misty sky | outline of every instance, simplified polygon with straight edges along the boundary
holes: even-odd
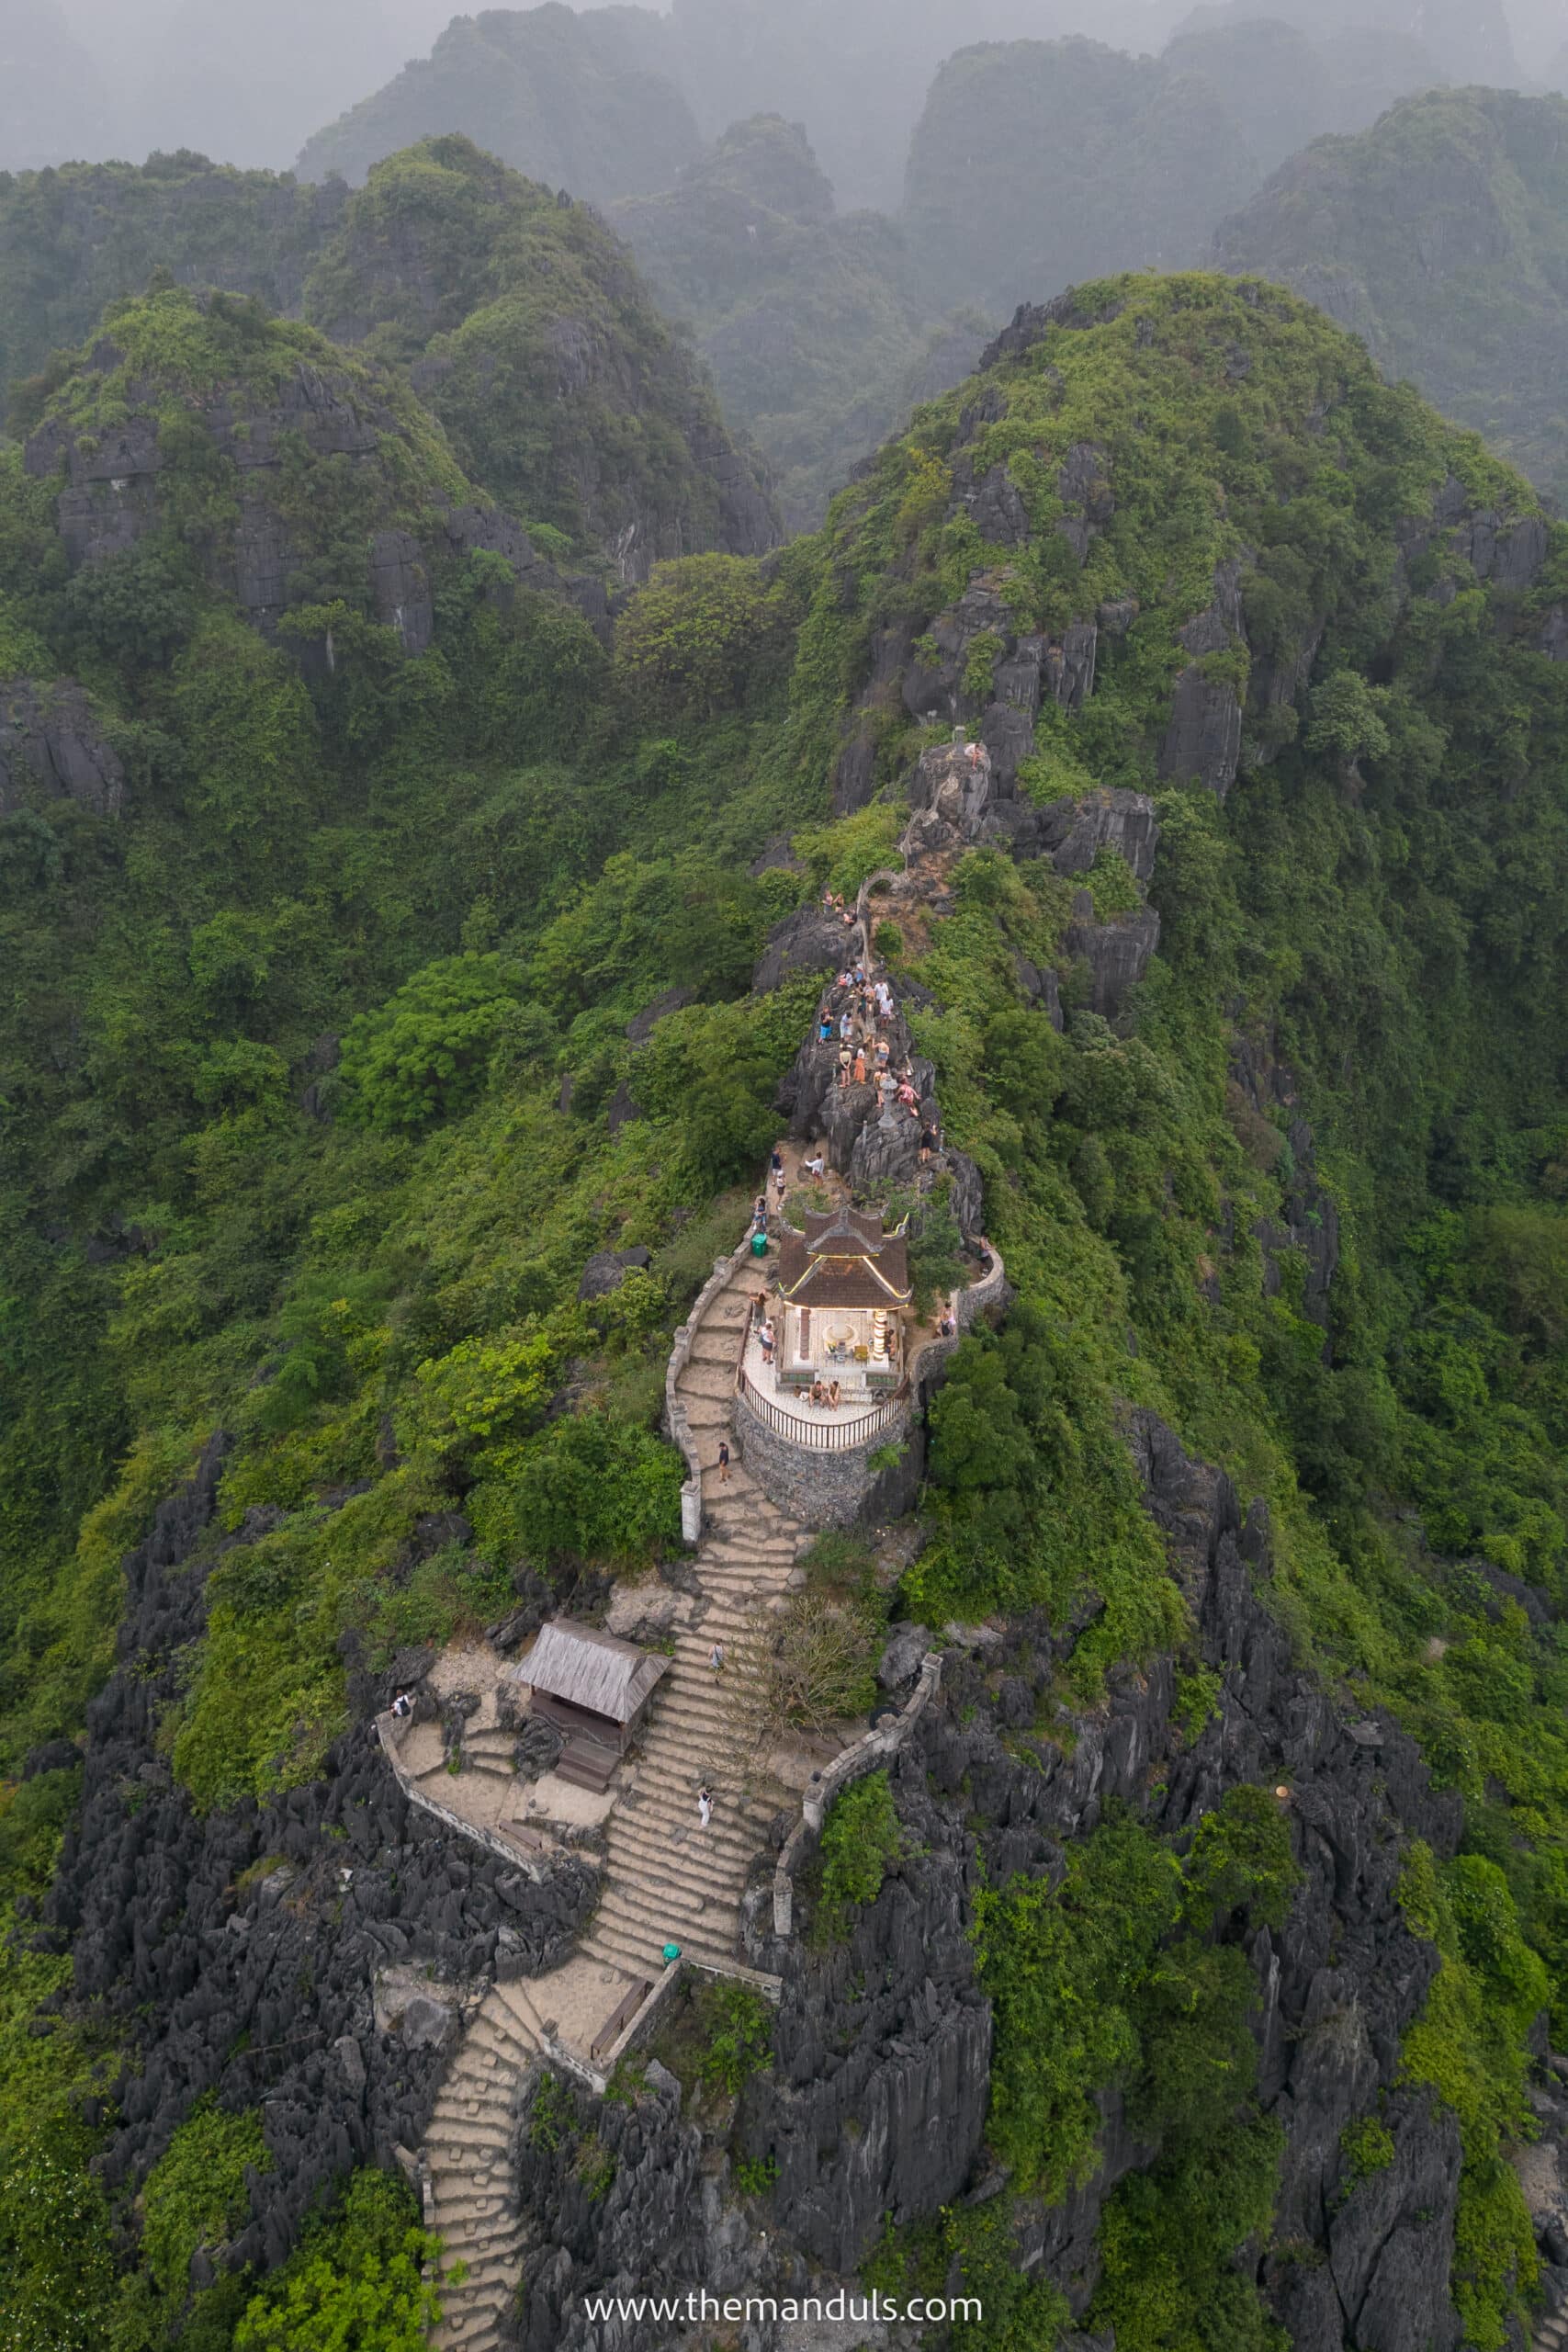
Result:
[[[452,0],[0,0],[0,168],[113,155],[139,161],[154,148],[195,147],[223,162],[287,168],[310,136],[391,79],[409,58],[424,55],[453,14]],[[736,56],[761,55],[793,17],[798,34],[843,26],[850,47],[906,49],[905,66],[926,76],[943,53],[976,39],[1082,31],[1122,46],[1156,51],[1186,17],[1282,17],[1325,40],[1336,17],[1416,34],[1453,78],[1501,81],[1516,76],[1495,62],[1509,47],[1499,12],[1506,7],[1523,78],[1544,74],[1568,41],[1568,0],[1210,0],[1195,10],[1190,0],[846,0],[825,10],[805,0],[673,0],[675,17]],[[736,111],[801,111],[799,96],[761,72],[735,82]],[[770,28],[761,40],[724,38],[754,14]]]

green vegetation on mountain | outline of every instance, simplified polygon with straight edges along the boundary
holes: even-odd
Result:
[[[906,418],[918,399],[930,398],[969,372],[983,345],[986,328],[973,311],[942,322],[923,287],[924,265],[895,223],[876,213],[835,214],[833,193],[799,129],[776,116],[759,116],[733,126],[661,195],[626,200],[611,212],[667,314],[691,322],[728,417],[752,435],[775,471],[781,510],[794,528],[813,527],[854,465]]]
[[[1386,374],[1411,379],[1446,413],[1483,433],[1546,491],[1568,492],[1568,417],[1561,386],[1568,350],[1568,101],[1472,88],[1435,91],[1406,100],[1357,137],[1321,141],[1292,162],[1218,232],[1214,252],[1222,267],[1262,274],[1292,286],[1363,337]]]
[[[412,370],[413,380],[471,474],[513,514],[565,534],[578,549],[613,545],[623,577],[642,578],[654,559],[713,547],[759,553],[775,535],[771,511],[744,458],[732,448],[710,386],[651,301],[626,251],[587,205],[565,203],[458,137],[430,140],[376,166],[314,271],[305,295],[306,312],[333,334]]]
[[[143,293],[152,276],[252,297],[286,314],[304,314],[339,345],[363,345],[387,383],[415,374],[423,406],[445,425],[469,479],[520,522],[543,527],[538,552],[638,579],[658,558],[709,547],[755,553],[777,535],[773,511],[749,459],[732,445],[709,381],[656,308],[627,252],[593,212],[511,172],[462,138],[443,138],[386,159],[360,192],[299,187],[288,177],[220,170],[189,154],[0,181],[0,383],[43,375],[53,351],[89,334],[107,302]]]
[[[85,355],[35,389],[30,447],[76,454],[154,419],[161,466],[130,547],[73,569],[60,530],[75,492],[9,447],[0,462],[0,673],[49,691],[78,684],[123,776],[117,797],[12,763],[0,820],[0,1702],[13,1770],[35,1743],[76,1731],[114,1653],[120,1559],[220,1427],[232,1438],[204,1634],[160,1747],[195,1804],[222,1807],[311,1780],[349,1712],[347,1652],[386,1668],[400,1645],[485,1623],[525,1572],[641,1568],[675,1545],[680,1461],[658,1432],[674,1326],[734,1240],[816,998],[812,974],[748,993],[768,929],[890,863],[903,787],[931,730],[898,690],[909,659],[976,583],[1036,635],[1121,615],[1077,709],[1045,702],[1029,769],[1049,797],[1124,786],[1156,796],[1161,949],[1124,1012],[1086,1011],[1072,888],[1048,861],[972,848],[899,943],[951,1141],[976,1161],[1018,1301],[959,1351],[932,1419],[925,1542],[897,1595],[911,1619],[1043,1611],[1063,1709],[1167,1655],[1200,1728],[1210,1703],[1175,1567],[1143,1507],[1127,1408],[1156,1410],[1194,1453],[1267,1503],[1275,1536],[1272,1604],[1328,1685],[1402,1720],[1462,1796],[1465,1844],[1446,1864],[1413,1854],[1403,1884],[1435,1977],[1404,2065],[1459,2119],[1457,2297],[1477,2352],[1500,2352],[1535,2261],[1507,2157],[1525,2127],[1522,2049],[1536,2008],[1568,2000],[1568,1134],[1559,1007],[1568,946],[1568,667],[1540,650],[1568,591],[1568,536],[1541,526],[1540,569],[1488,586],[1432,520],[1454,483],[1501,530],[1537,520],[1529,487],[1288,294],[1209,276],[1086,288],[1023,345],[920,412],[832,508],[818,536],[765,564],[709,555],[670,564],[632,602],[612,654],[560,600],[484,552],[430,554],[431,643],[375,618],[373,542],[394,528],[433,544],[441,502],[471,497],[460,408],[453,436],[376,355],[419,356],[412,385],[464,338],[441,314],[446,224],[494,187],[441,141],[373,181],[341,259],[373,291],[367,356],[339,353],[310,329],[171,290],[107,322],[117,361]],[[1057,1878],[987,1889],[976,1925],[996,2022],[991,2132],[1010,2194],[931,2220],[942,2252],[997,2281],[995,2344],[1045,2344],[1059,2297],[1011,2267],[1011,2198],[1082,2177],[1100,2091],[1114,2088],[1153,2156],[1114,2192],[1091,2325],[1113,2325],[1122,2352],[1273,2346],[1256,2264],[1267,2245],[1281,2134],[1255,2098],[1246,1939],[1291,1893],[1272,1798],[1239,1793],[1181,1849],[1111,1821]],[[31,2205],[2,2199],[12,2337],[58,2307],[62,2217],[80,2220],[77,2336],[149,2352],[138,2274],[116,2283],[106,2193],[85,2171],[100,2019],[68,2011],[52,2035],[27,2036],[57,1962],[13,1948],[0,2158],[17,2177],[42,2149]],[[236,605],[225,563],[237,462],[215,438],[300,380],[333,380],[375,449],[358,460],[289,444],[279,464],[300,595],[269,633]],[[1181,638],[1234,565],[1243,628],[1224,627],[1200,674],[1247,699],[1240,771],[1224,798],[1180,771],[1161,776]],[[359,2275],[323,2239],[203,2343],[307,2344],[335,2278]],[[10,1892],[36,1897],[73,1800],[69,1770],[12,1784],[0,1815]],[[146,2264],[212,2222],[176,2161],[145,2218]],[[835,823],[829,780],[852,722],[874,744],[873,803]],[[587,1255],[645,1247],[649,1260],[608,1296],[577,1295]],[[987,542],[963,485],[998,477],[1022,518]],[[1074,451],[1097,466],[1092,527],[1067,512]],[[851,1809],[890,1869],[897,1852],[874,1788]],[[1058,1033],[1021,975],[1052,968],[1068,1012]],[[468,1532],[413,1548],[414,1530],[460,1504]],[[409,2267],[406,2214],[360,2225]],[[1325,1216],[1337,1213],[1333,1282],[1313,1287]],[[837,1873],[835,1894],[864,1900],[870,1872]]]
[[[93,330],[107,304],[143,291],[155,267],[182,281],[255,296],[282,313],[297,311],[305,276],[342,209],[342,191],[310,189],[267,172],[237,172],[189,153],[153,155],[141,166],[121,164],[70,164],[60,170],[0,174],[0,389],[40,368],[52,349],[74,345]]]
[[[664,186],[699,147],[698,129],[685,98],[670,76],[673,61],[665,25],[656,11],[633,5],[574,9],[550,0],[540,6],[455,16],[426,59],[415,59],[388,84],[307,141],[298,162],[302,177],[318,181],[336,173],[357,185],[381,159],[432,134],[463,133],[532,177],[596,203]]]

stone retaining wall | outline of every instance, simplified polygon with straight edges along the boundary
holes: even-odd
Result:
[[[688,1363],[694,1336],[710,1306],[750,1252],[750,1230],[733,1253],[715,1260],[713,1272],[695,1300],[685,1322],[674,1332],[667,1366],[665,1419],[668,1435],[685,1458],[689,1474],[682,1491],[682,1533],[683,1543],[694,1548],[700,1543],[702,1531],[702,1464],[683,1402],[678,1393],[680,1379]]]
[[[869,1444],[839,1452],[816,1451],[798,1445],[766,1427],[740,1393],[734,1399],[733,1417],[738,1449],[749,1471],[775,1506],[811,1528],[848,1527],[858,1519],[879,1476],[869,1467],[873,1456],[886,1447],[900,1445],[908,1435],[916,1408],[911,1398],[892,1414]]]
[[[829,1808],[844,1789],[890,1762],[905,1743],[941,1687],[942,1654],[933,1650],[923,1659],[917,1689],[895,1721],[874,1727],[812,1778],[802,1799],[802,1815],[790,1832],[775,1867],[773,1885],[773,1925],[775,1936],[788,1937],[793,1931],[794,1877],[795,1871],[818,1840]]]
[[[536,1854],[507,1838],[504,1832],[476,1824],[428,1795],[406,1772],[399,1753],[404,1730],[388,1710],[375,1719],[381,1748],[407,1802],[440,1822],[444,1827],[480,1844],[536,1883],[546,1877],[558,1856],[549,1853]],[[592,1864],[592,1857],[580,1853],[576,1858]]]
[[[1005,1305],[1009,1291],[1001,1253],[987,1243],[992,1263],[984,1277],[958,1292],[954,1312],[958,1329],[951,1339],[933,1339],[914,1352],[908,1366],[911,1396],[866,1445],[840,1452],[819,1451],[798,1445],[764,1424],[740,1392],[735,1397],[733,1419],[738,1452],[771,1501],[812,1528],[846,1527],[874,1510],[888,1516],[913,1504],[897,1473],[871,1468],[872,1458],[887,1448],[907,1444],[947,1360],[976,1320]]]

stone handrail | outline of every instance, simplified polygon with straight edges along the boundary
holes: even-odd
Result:
[[[953,1336],[928,1340],[911,1351],[908,1362],[908,1379],[916,1390],[933,1366],[955,1351],[964,1335],[993,1306],[1003,1303],[1009,1288],[1001,1254],[988,1239],[981,1244],[993,1261],[988,1270],[978,1281],[958,1291],[953,1313],[957,1329]]]
[[[688,1476],[682,1489],[682,1535],[686,1545],[696,1546],[702,1532],[702,1464],[684,1405],[678,1395],[678,1383],[687,1365],[695,1335],[710,1305],[746,1259],[751,1247],[750,1231],[733,1253],[715,1260],[713,1272],[694,1304],[684,1323],[674,1331],[666,1373],[665,1419],[670,1436],[687,1462]]]
[[[441,1823],[446,1828],[480,1844],[536,1881],[544,1875],[553,1856],[532,1853],[500,1832],[470,1821],[432,1797],[413,1782],[402,1765],[400,1749],[409,1725],[399,1722],[388,1709],[375,1718],[381,1748],[406,1800]]]
[[[773,1880],[773,1925],[775,1936],[784,1938],[793,1933],[794,1876],[808,1843],[819,1838],[829,1805],[849,1785],[888,1763],[899,1752],[941,1686],[942,1653],[932,1651],[923,1660],[917,1688],[895,1721],[874,1727],[812,1778],[803,1797],[801,1813],[780,1853]]]
[[[738,1372],[738,1390],[765,1426],[789,1442],[808,1451],[831,1453],[854,1450],[868,1444],[896,1419],[909,1394],[908,1379],[852,1422],[815,1422],[805,1417],[789,1412],[761,1392],[742,1363]]]

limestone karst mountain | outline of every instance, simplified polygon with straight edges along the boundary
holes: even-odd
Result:
[[[1215,216],[1255,186],[1259,169],[1221,94],[1200,78],[1174,76],[1155,58],[1134,58],[1080,37],[1056,43],[1026,41],[964,47],[937,74],[911,143],[901,220],[938,289],[950,300],[973,300],[998,315],[1076,282],[1130,266],[1181,268],[1200,257]]]
[[[1363,338],[1390,375],[1410,379],[1448,414],[1482,431],[1547,490],[1568,491],[1568,427],[1560,393],[1568,345],[1568,107],[1562,98],[1468,88],[1409,98],[1357,138],[1323,141],[1294,159],[1217,233],[1215,254],[1225,268],[1258,272],[1293,286]]]
[[[801,130],[775,115],[735,124],[661,196],[627,199],[610,212],[668,315],[691,322],[729,420],[750,432],[775,470],[784,518],[795,528],[810,528],[859,460],[921,400],[934,396],[969,371],[986,339],[986,323],[973,311],[943,318],[925,288],[925,259],[897,224],[875,213],[841,214]]]
[[[728,435],[705,376],[660,315],[630,257],[596,214],[508,171],[462,140],[446,140],[386,161],[365,191],[304,186],[267,173],[237,174],[190,155],[23,176],[0,193],[0,286],[9,297],[0,332],[0,377],[16,380],[79,340],[106,302],[141,291],[151,273],[253,298],[295,317],[305,313],[340,345],[360,345],[413,385],[412,407],[429,409],[451,431],[471,481],[513,513],[560,535],[557,551],[575,562],[600,560],[616,579],[640,578],[659,557],[711,548],[755,553],[773,542],[779,527],[754,464]]]
[[[250,270],[276,202],[304,318],[161,275],[24,380],[0,469],[0,2335],[64,2352],[307,2352],[378,2329],[459,2352],[585,2351],[599,2291],[983,2295],[987,2319],[953,2352],[1496,2346],[1568,2324],[1564,1619],[1568,1607],[1568,1091],[1560,1031],[1568,943],[1568,534],[1525,477],[1297,295],[1256,273],[1125,273],[1031,305],[855,469],[818,531],[780,547],[702,379],[602,218],[443,136],[300,219],[299,193],[177,166]],[[838,225],[802,141],[769,124],[691,188],[717,302],[744,302],[733,221],[818,254]],[[514,1666],[557,1619],[634,1647],[647,1713],[587,1778]],[[111,178],[27,186],[22,217],[64,237]],[[700,291],[701,233],[660,249]],[[865,1406],[812,1396],[818,1353]]]
[[[537,7],[455,16],[426,58],[416,58],[381,89],[367,96],[304,143],[298,164],[302,176],[317,180],[336,173],[358,185],[376,162],[430,135],[461,132],[534,178],[597,203],[664,187],[700,145],[696,122],[673,74],[675,62],[663,19],[652,9],[625,5],[579,10],[550,0]]]

